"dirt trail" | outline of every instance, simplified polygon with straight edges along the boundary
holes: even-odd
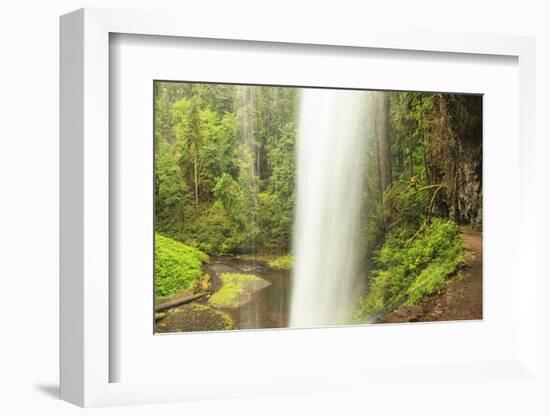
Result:
[[[401,306],[376,321],[376,323],[388,323],[434,321],[465,320],[478,320],[482,318],[482,233],[461,228],[461,235],[464,241],[466,253],[466,263],[453,278],[449,285],[429,297],[418,305],[410,306]]]

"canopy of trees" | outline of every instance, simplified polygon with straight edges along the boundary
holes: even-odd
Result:
[[[296,135],[295,110],[298,90],[294,88],[256,87],[214,84],[197,84],[166,82],[155,82],[155,198],[156,230],[162,234],[190,244],[210,254],[253,252],[287,253],[290,249],[294,199],[294,151]]]

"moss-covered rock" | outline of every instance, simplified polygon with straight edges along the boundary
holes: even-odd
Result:
[[[288,270],[292,268],[294,261],[294,257],[290,254],[286,254],[288,255],[281,256],[274,259],[268,262],[269,266],[276,269]]]
[[[165,317],[157,321],[156,328],[157,332],[181,332],[202,331],[229,330],[233,329],[233,321],[230,316],[223,312],[215,309],[206,305],[198,304],[188,304],[170,310],[166,313]]]
[[[270,285],[271,283],[255,275],[249,274],[237,274],[225,273],[220,275],[220,279],[222,283],[221,288],[210,297],[209,303],[214,306],[224,308],[235,308],[249,301],[251,294]]]

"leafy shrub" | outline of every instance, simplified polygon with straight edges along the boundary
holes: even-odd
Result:
[[[166,298],[191,287],[201,276],[202,263],[208,260],[208,256],[202,252],[194,248],[156,233],[155,236],[155,294],[157,298]]]
[[[203,251],[210,254],[219,254],[223,252],[222,248],[228,235],[231,235],[231,227],[224,209],[219,204],[215,204],[202,215],[194,228],[193,233],[197,241],[197,246]]]
[[[396,227],[389,232],[383,245],[375,257],[377,269],[371,273],[369,291],[366,297],[362,302],[356,316],[356,320],[363,320],[373,315],[387,310],[402,302],[411,305],[419,302],[445,285],[449,276],[454,273],[459,265],[463,260],[463,244],[457,224],[452,221],[435,218],[431,224],[425,223],[417,230],[409,225],[403,225]]]

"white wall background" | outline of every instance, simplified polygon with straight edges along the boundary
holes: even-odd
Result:
[[[208,16],[215,13],[230,19],[237,13],[249,15],[251,19],[268,19],[280,22],[281,26],[296,25],[325,25],[329,31],[354,26],[385,26],[431,28],[439,30],[537,35],[539,170],[537,184],[541,193],[546,192],[539,200],[539,273],[550,278],[547,267],[542,262],[550,249],[540,235],[549,235],[549,220],[542,215],[549,212],[550,175],[545,167],[550,157],[549,130],[545,120],[550,114],[550,106],[545,98],[550,92],[550,12],[546,11],[547,2],[528,0],[516,1],[442,0],[330,1],[243,1],[95,0],[82,1],[56,0],[4,0],[0,10],[0,175],[2,198],[0,210],[0,314],[2,321],[0,348],[0,413],[10,415],[38,413],[63,415],[81,413],[81,409],[57,400],[58,364],[58,95],[59,78],[58,16],[81,7],[108,7],[142,9],[180,10],[208,21]],[[175,414],[274,414],[431,414],[549,414],[549,405],[534,398],[543,396],[541,391],[499,383],[482,393],[474,385],[434,386],[428,394],[419,389],[388,387],[387,394],[372,397],[367,390],[363,397],[353,397],[345,393],[320,396],[267,398],[168,405],[153,408],[149,406],[92,410],[101,415],[149,414],[153,412]],[[539,324],[542,343],[541,364],[548,370],[550,308],[540,301],[540,311],[546,319]],[[538,288],[539,293],[548,293],[549,283],[544,281]]]

